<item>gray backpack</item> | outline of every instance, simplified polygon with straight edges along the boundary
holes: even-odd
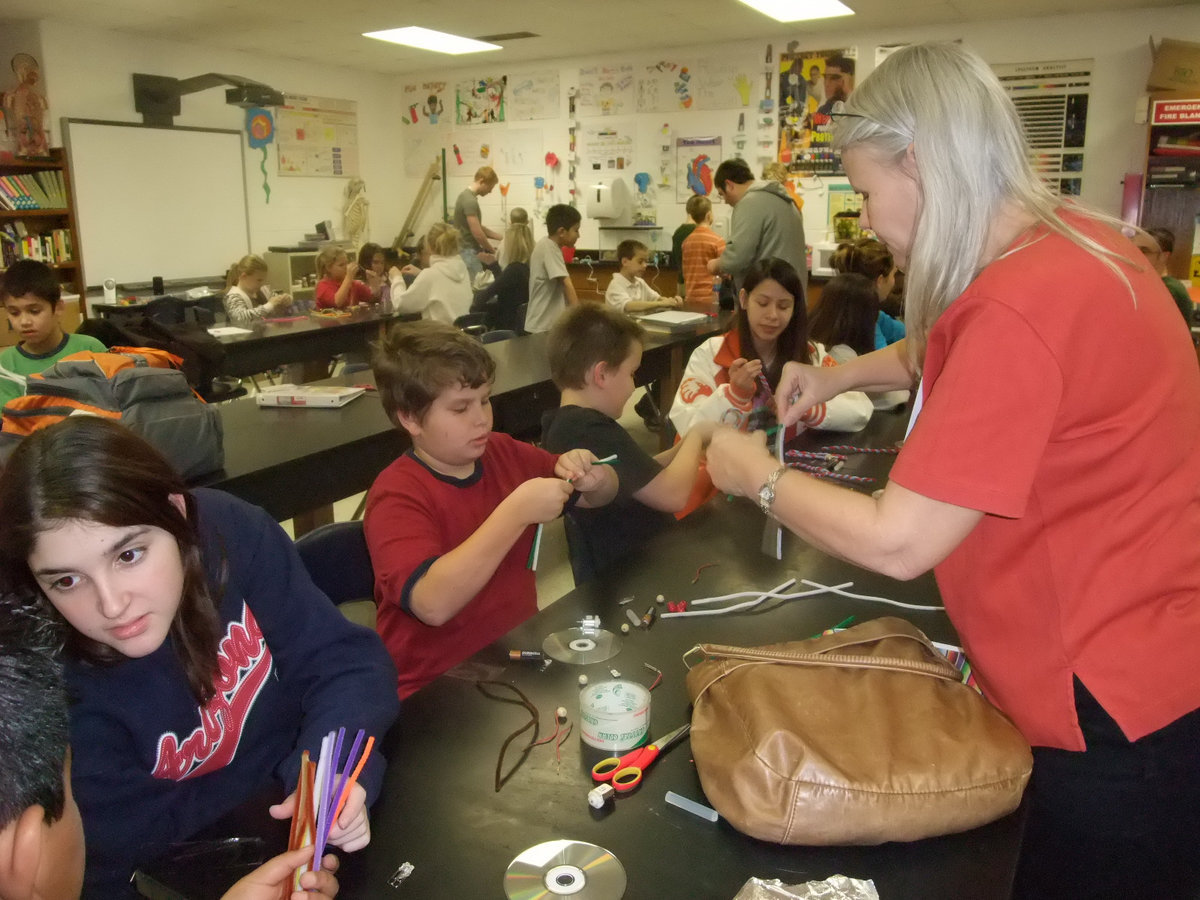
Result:
[[[73,415],[96,415],[116,421],[143,437],[166,457],[184,478],[191,479],[223,468],[224,462],[222,421],[216,409],[204,403],[188,384],[178,357],[159,349],[121,347],[105,352],[79,352],[63,358],[44,371],[26,378],[26,394],[7,403],[0,418],[0,462],[4,461],[24,436]]]

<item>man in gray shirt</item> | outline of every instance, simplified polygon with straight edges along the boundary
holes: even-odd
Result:
[[[795,268],[806,289],[807,283],[806,246],[802,216],[794,201],[780,183],[773,181],[756,182],[748,165],[742,159],[730,159],[721,163],[714,176],[715,189],[726,203],[733,207],[729,237],[724,251],[720,257],[709,262],[707,267],[712,274],[730,274],[739,290],[746,271],[753,262],[773,257],[784,259]]]
[[[480,253],[494,254],[495,250],[492,241],[499,241],[503,235],[482,225],[478,198],[489,194],[498,185],[498,176],[492,167],[484,166],[475,173],[473,182],[456,199],[454,211],[454,224],[461,234],[463,245],[462,254],[472,280],[484,267],[478,256]]]

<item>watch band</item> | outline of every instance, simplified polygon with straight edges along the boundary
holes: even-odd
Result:
[[[759,490],[758,495],[760,508],[764,514],[770,515],[772,506],[775,499],[775,491],[776,483],[788,467],[786,465],[782,465],[773,472]]]

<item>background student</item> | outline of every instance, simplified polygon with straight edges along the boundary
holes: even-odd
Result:
[[[82,821],[71,789],[68,700],[63,669],[56,655],[62,635],[38,605],[36,593],[25,589],[0,587],[0,708],[9,712],[0,718],[0,747],[5,748],[5,763],[0,772],[0,896],[6,900],[79,900],[84,877],[85,853]],[[221,900],[277,900],[281,895],[296,900],[317,896],[332,899],[337,893],[337,856],[327,854],[320,870],[301,875],[301,891],[283,893],[299,867],[312,860],[312,846],[278,855],[245,877],[224,894]]]
[[[19,379],[11,379],[0,373],[0,407],[24,393],[23,377],[44,371],[65,356],[81,351],[103,352],[108,348],[91,336],[65,333],[60,324],[64,307],[60,285],[53,271],[44,263],[22,258],[9,266],[0,277],[0,299],[3,303],[10,327],[21,337],[16,345],[0,351],[0,368],[16,375]]]
[[[801,361],[826,366],[837,365],[824,346],[809,340],[802,282],[794,268],[783,259],[768,259],[751,265],[738,298],[739,308],[733,329],[725,335],[710,338],[692,353],[668,416],[679,434],[684,435],[700,421],[731,425],[741,430],[766,429],[776,421],[770,392],[762,386],[760,375],[772,393],[776,388],[786,362]],[[836,431],[858,431],[867,425],[873,409],[870,399],[860,391],[849,391],[809,410],[802,422],[809,428]]]
[[[1013,891],[1018,900],[1200,896],[1200,766],[1200,669],[1194,661],[1200,630],[1200,514],[1195,461],[1200,450],[1200,374],[1193,345],[1158,279],[1118,230],[1122,224],[1053,194],[1036,172],[1013,101],[987,63],[959,44],[911,44],[890,56],[855,90],[833,134],[850,182],[865,198],[861,221],[886,243],[907,275],[908,339],[835,368],[788,365],[778,395],[784,423],[845,388],[915,388],[923,401],[883,490],[876,498],[781,469],[758,439],[721,429],[708,449],[708,471],[720,489],[763,497],[762,507],[813,546],[857,565],[905,580],[935,568],[942,599],[986,695],[1011,718],[1033,747],[1033,773],[1025,800],[1027,814]]]
[[[515,228],[522,227],[527,233],[529,246],[532,247],[535,239],[530,224],[527,210],[520,207],[515,207],[509,211],[507,227],[503,237],[499,242],[496,248],[496,262],[502,271],[511,261],[509,240]]]
[[[315,290],[315,304],[317,309],[345,308],[361,304],[369,304],[372,299],[370,288],[363,282],[356,280],[358,269],[357,263],[350,263],[347,253],[342,249],[334,247],[327,247],[319,252],[315,260],[315,267],[319,280]]]
[[[228,321],[235,325],[244,325],[286,311],[292,303],[292,295],[285,293],[270,293],[266,284],[268,269],[266,262],[259,256],[251,254],[243,257],[231,267],[227,281],[227,288],[223,303]]]
[[[823,288],[818,304],[809,317],[809,333],[811,340],[825,346],[830,357],[840,365],[877,349],[877,333],[880,301],[878,283],[861,274],[839,274],[830,279]],[[875,409],[892,409],[908,401],[910,395],[908,390],[868,392]]]
[[[444,222],[435,222],[423,240],[430,252],[427,266],[419,270],[410,285],[405,281],[403,269],[393,269],[390,273],[390,302],[395,313],[421,313],[424,317],[452,325],[457,318],[470,312],[473,295],[465,263],[460,251],[460,235],[457,228]]]
[[[341,726],[383,737],[397,713],[394,669],[376,634],[349,622],[313,584],[286,533],[263,511],[220,491],[188,488],[165,459],[145,441],[114,422],[96,417],[70,417],[23,439],[0,476],[0,564],[10,577],[38,588],[66,626],[67,679],[72,693],[73,789],[82,811],[88,845],[87,889],[100,897],[118,896],[134,869],[227,813],[257,793],[274,787],[281,796],[294,788],[303,749],[318,755],[322,737]],[[357,850],[371,839],[367,806],[378,795],[385,763],[373,753],[330,834],[332,845]],[[291,817],[294,794],[270,811],[277,818]]]
[[[596,458],[616,457],[611,466],[619,485],[614,501],[599,508],[575,508],[567,513],[578,525],[577,532],[567,531],[575,583],[581,583],[608,570],[622,558],[674,522],[673,513],[682,511],[688,502],[707,442],[716,423],[700,423],[670,449],[650,457],[617,421],[634,390],[634,374],[640,365],[645,331],[635,321],[610,308],[590,303],[570,308],[550,331],[547,350],[553,380],[562,393],[560,407],[546,415],[543,421],[543,446],[552,453],[578,447],[590,451]]]
[[[476,293],[471,306],[471,312],[482,312],[486,315],[485,324],[490,329],[506,329],[519,333],[521,329],[520,307],[529,301],[530,259],[534,247],[532,232],[527,224],[515,222],[506,231],[503,243],[503,254],[509,261],[498,273],[492,283]]]
[[[462,236],[462,256],[471,280],[482,270],[486,260],[479,260],[479,253],[494,255],[495,249],[492,242],[501,240],[501,234],[483,226],[478,198],[489,195],[498,183],[498,174],[489,166],[483,166],[476,171],[472,183],[460,193],[455,202],[453,218],[453,223]]]
[[[579,237],[581,215],[577,209],[565,204],[556,204],[548,210],[546,218],[547,237],[543,238],[535,245],[530,262],[530,296],[524,326],[526,333],[548,332],[557,319],[568,306],[574,306],[578,301],[562,252],[564,247],[573,247]]]
[[[1136,232],[1131,239],[1145,257],[1149,264],[1167,288],[1179,310],[1190,327],[1192,323],[1195,307],[1187,287],[1184,283],[1167,274],[1167,265],[1175,245],[1175,236],[1168,228],[1149,228]]]
[[[380,300],[384,288],[388,281],[384,250],[381,245],[374,243],[365,243],[359,250],[357,257],[357,269],[356,278],[366,284],[370,288],[373,300]]]
[[[839,273],[860,275],[869,279],[874,286],[880,304],[888,300],[896,285],[898,271],[892,254],[884,243],[872,238],[861,238],[857,241],[840,243],[831,258],[831,267]],[[903,338],[906,332],[904,323],[880,308],[876,318],[874,340],[874,349],[880,349]]]
[[[617,249],[618,270],[611,278],[605,293],[606,304],[619,311],[630,314],[680,306],[683,301],[678,297],[664,298],[646,283],[643,277],[648,265],[649,248],[639,241],[630,239],[619,242]]]
[[[708,263],[723,253],[727,242],[712,230],[713,217],[711,199],[697,195],[690,197],[686,206],[687,213],[695,227],[681,244],[681,277],[685,291],[686,302],[707,305],[715,304],[718,298],[714,283],[714,275],[708,271]]]
[[[592,466],[593,455],[579,449],[557,456],[492,430],[490,395],[496,364],[480,341],[449,325],[424,321],[394,327],[376,349],[372,362],[380,397],[390,420],[409,434],[413,446],[380,474],[368,493],[364,529],[375,573],[379,631],[399,670],[398,693],[402,699],[516,626],[537,611],[535,574],[527,565],[536,525],[556,518],[570,500],[589,506],[606,504],[616,492],[616,479],[606,466]]]

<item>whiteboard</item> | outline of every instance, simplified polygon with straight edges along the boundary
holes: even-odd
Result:
[[[149,282],[154,275],[169,279],[210,278],[223,272],[250,249],[242,132],[191,128],[159,128],[126,123],[64,119],[63,133],[68,155],[85,277],[92,287],[111,277],[120,283]]]

